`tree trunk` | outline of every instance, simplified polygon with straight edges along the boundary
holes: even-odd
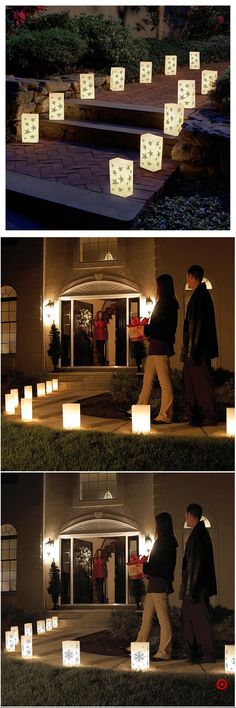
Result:
[[[165,6],[159,6],[159,14],[157,32],[157,38],[160,40],[164,38],[164,20]]]

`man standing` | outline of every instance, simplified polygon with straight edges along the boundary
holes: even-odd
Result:
[[[200,505],[193,503],[186,508],[186,520],[187,524],[192,530],[186,544],[182,568],[183,629],[185,648],[189,659],[201,663],[211,662],[215,661],[213,649],[213,638],[212,625],[209,612],[209,597],[217,593],[212,543],[208,532],[205,526],[204,521],[200,521],[202,514],[202,509]]]
[[[213,302],[204,282],[202,282],[204,273],[203,268],[198,265],[191,265],[187,272],[187,283],[193,293],[188,304],[184,323],[183,338],[183,345],[181,359],[184,363],[183,373],[184,377],[184,394],[186,415],[192,425],[217,425],[213,384],[210,369],[212,359],[218,356],[218,347]]]

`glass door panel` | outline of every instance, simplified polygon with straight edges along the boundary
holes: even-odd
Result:
[[[93,352],[92,333],[93,311],[93,306],[88,303],[76,300],[74,303],[74,366],[89,366],[93,364]]]
[[[70,539],[62,539],[61,542],[61,604],[70,604],[70,566],[71,562],[70,551]]]
[[[70,301],[62,301],[61,306],[61,347],[62,351],[61,358],[61,366],[71,366],[71,341],[70,343],[71,335],[71,305]]]
[[[73,603],[76,604],[93,603],[92,571],[92,552],[93,544],[88,541],[84,541],[80,539],[73,539],[73,579],[74,583],[73,594]]]

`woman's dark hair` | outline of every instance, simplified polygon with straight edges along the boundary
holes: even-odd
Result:
[[[174,537],[174,532],[173,527],[172,518],[170,514],[166,512],[161,512],[163,513],[160,513],[155,517],[157,533],[158,533],[158,537],[162,538],[166,537],[164,538]]]
[[[175,301],[177,304],[177,301],[175,297],[174,285],[173,280],[171,275],[167,274],[163,274],[157,277],[157,285],[159,297],[159,300],[168,300]]]

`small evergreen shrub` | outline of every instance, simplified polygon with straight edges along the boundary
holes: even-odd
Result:
[[[208,6],[193,6],[188,14],[185,26],[185,36],[190,38],[199,37],[216,36],[229,33],[230,25],[230,7],[223,6],[206,5]]]
[[[136,369],[132,370],[126,370],[115,373],[112,377],[111,386],[111,392],[113,400],[121,404],[121,407],[126,408],[137,402],[138,397],[142,386],[142,379],[139,378],[136,373]]]
[[[141,618],[139,614],[132,608],[126,607],[125,606],[121,609],[117,610],[113,610],[110,621],[109,629],[111,630],[112,637],[118,640],[123,640],[127,642],[128,645],[130,641],[135,640],[141,624]]]
[[[79,33],[66,29],[55,27],[49,29],[32,31],[22,28],[16,34],[8,36],[6,42],[6,59],[7,73],[14,74],[20,76],[43,77],[52,74],[58,74],[75,70],[82,60],[86,52],[87,46],[86,39],[81,37]]]
[[[194,51],[200,51],[201,57],[201,63],[215,62],[223,60],[229,61],[230,53],[230,41],[228,36],[213,36],[205,40],[199,38],[194,41],[184,37],[180,39],[173,39],[171,36],[160,40],[152,38],[147,40],[149,48],[149,55],[152,59],[154,63],[154,68],[160,66],[161,71],[164,71],[165,54],[176,54],[177,56],[178,65],[188,65],[189,61],[189,51],[194,49]]]
[[[230,114],[230,66],[216,82],[215,88],[209,93],[210,99],[216,109],[221,113],[226,114]]]

